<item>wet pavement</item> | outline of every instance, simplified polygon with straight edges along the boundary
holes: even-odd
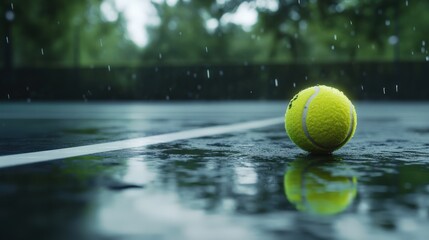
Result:
[[[0,169],[0,239],[273,239],[429,239],[429,140],[429,103],[381,103],[357,102],[358,126],[354,138],[344,147],[330,156],[315,156],[304,153],[289,140],[281,124],[259,129],[174,142],[34,164]],[[172,103],[27,103],[0,104],[0,156],[12,154],[92,144],[199,128],[283,116],[287,102],[178,102]]]

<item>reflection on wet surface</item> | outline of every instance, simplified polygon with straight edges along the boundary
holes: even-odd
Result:
[[[362,116],[355,137],[343,149],[328,157],[308,155],[296,148],[287,137],[281,125],[255,130],[156,145],[143,148],[111,152],[13,168],[0,169],[0,239],[30,238],[36,236],[41,239],[283,239],[427,239],[429,235],[429,154],[427,137],[418,130],[426,128],[429,115],[426,105],[397,105],[391,106],[358,104],[358,116]],[[76,146],[92,142],[104,135],[108,138],[125,138],[136,134],[149,135],[159,131],[178,131],[188,124],[186,118],[193,118],[197,122],[213,122],[213,115],[223,116],[220,106],[215,114],[191,114],[191,106],[185,116],[157,123],[147,119],[117,121],[103,120],[99,126],[92,120],[79,119],[73,126],[65,121],[52,121],[43,132],[28,125],[19,131],[21,139],[12,134],[19,126],[18,122],[12,123],[10,119],[0,119],[0,123],[12,126],[2,135],[1,154],[21,150],[31,151],[33,145],[48,149],[66,145]],[[251,120],[253,115],[271,117],[283,113],[283,103],[267,103],[260,112],[248,103],[241,106],[242,116],[228,121]],[[397,119],[394,121],[376,121],[370,119]],[[151,129],[167,123],[166,129]],[[154,119],[159,119],[161,114],[157,112]],[[101,110],[98,117],[104,117]],[[394,106],[398,111],[390,111]]]
[[[343,212],[352,202],[356,196],[357,190],[357,178],[347,171],[347,167],[342,164],[340,159],[336,159],[333,157],[330,156],[326,157],[318,157],[297,159],[290,164],[284,178],[284,184],[286,196],[289,202],[293,203],[298,210],[309,213],[320,215],[331,215]]]

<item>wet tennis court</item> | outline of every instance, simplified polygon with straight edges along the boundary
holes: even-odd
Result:
[[[148,103],[0,103],[0,213],[1,239],[259,239],[426,239],[429,234],[429,103],[377,103],[357,102],[358,126],[354,138],[345,146],[331,156],[308,155],[293,145],[284,131],[283,116],[288,102],[251,101],[247,102],[166,102]]]

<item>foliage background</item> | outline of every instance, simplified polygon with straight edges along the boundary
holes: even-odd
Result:
[[[115,0],[56,0],[14,1],[2,0],[0,12],[4,13],[0,27],[1,45],[0,72],[1,98],[30,99],[134,99],[216,99],[216,94],[222,99],[286,98],[298,88],[312,84],[325,83],[343,87],[360,99],[429,99],[429,94],[421,91],[427,84],[429,56],[429,16],[427,12],[429,1],[405,0],[183,0],[146,0],[155,8],[158,19],[157,23],[145,26],[149,36],[147,45],[140,47],[131,40],[127,31],[127,20],[123,12],[116,8]],[[245,6],[257,11],[257,22],[248,27],[225,20]],[[118,16],[112,20],[102,12],[102,4],[109,4]],[[278,87],[270,90],[267,85]],[[204,93],[203,88],[213,90]]]

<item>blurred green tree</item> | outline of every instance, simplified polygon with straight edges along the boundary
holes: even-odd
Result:
[[[159,25],[148,27],[149,37],[149,44],[145,47],[142,60],[146,63],[175,64],[185,64],[196,63],[200,64],[250,62],[265,60],[263,49],[267,42],[260,41],[249,30],[245,30],[242,26],[221,19],[227,14],[235,11],[238,5],[231,4],[226,6],[218,4],[216,0],[190,1],[180,0],[174,5],[170,5],[165,1],[159,1],[153,2],[161,21]]]
[[[150,42],[143,57],[146,61],[158,58],[160,63],[173,62],[279,62],[292,61],[297,62],[375,60],[424,59],[427,55],[427,37],[422,35],[424,29],[428,27],[427,15],[421,10],[429,8],[429,2],[412,2],[408,0],[403,2],[390,0],[297,0],[276,0],[268,1],[246,0],[227,0],[223,1],[209,0],[179,0],[175,6],[163,1],[153,2],[157,9],[161,22],[159,26],[153,26],[150,30]],[[258,22],[249,30],[245,31],[242,26],[226,22],[222,19],[228,14],[234,14],[241,4],[251,4],[258,14]],[[208,22],[215,23],[216,27],[211,29],[206,28]],[[212,54],[205,54],[204,50],[207,45]]]
[[[61,0],[54,1],[44,0],[37,0],[39,1],[13,2],[13,10],[15,17],[12,26],[11,40],[13,43],[13,51],[14,61],[17,66],[73,66],[101,64],[108,62],[113,62],[118,58],[118,54],[123,56],[122,60],[130,58],[130,53],[135,52],[136,48],[132,42],[124,37],[125,33],[124,22],[123,16],[119,13],[116,21],[110,21],[106,19],[101,11],[100,6],[104,0],[77,0],[73,1]]]

